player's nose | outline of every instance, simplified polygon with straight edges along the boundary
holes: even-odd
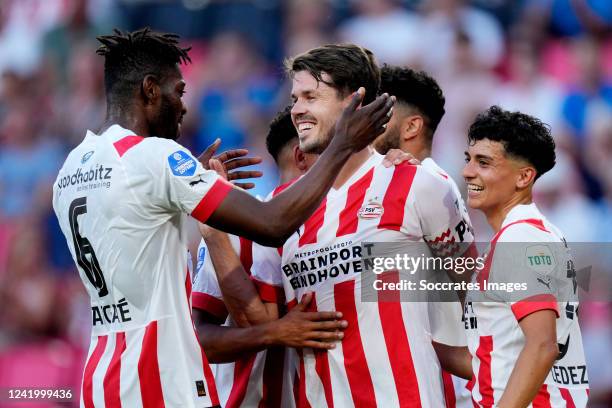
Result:
[[[467,180],[476,177],[474,167],[471,161],[470,161],[465,164],[463,169],[462,172],[462,176]]]
[[[296,116],[301,115],[302,115],[307,112],[303,103],[299,100],[297,100],[293,105],[291,109],[291,114],[294,120]]]
[[[185,116],[186,115],[188,111],[186,103],[182,102],[181,112],[182,116]]]

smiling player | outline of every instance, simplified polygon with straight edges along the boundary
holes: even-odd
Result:
[[[532,188],[537,179],[555,165],[555,145],[548,128],[536,118],[517,112],[509,112],[494,106],[476,118],[470,128],[468,136],[469,145],[463,174],[468,187],[468,205],[483,212],[495,233],[487,252],[485,266],[473,277],[481,290],[468,292],[465,308],[465,323],[473,373],[472,394],[474,405],[481,407],[586,407],[588,395],[588,381],[580,331],[577,318],[578,306],[573,263],[562,233],[543,216],[532,200]],[[526,284],[527,294],[511,295],[487,290],[484,285],[488,282],[513,282]],[[465,363],[470,364],[470,357],[465,355]]]

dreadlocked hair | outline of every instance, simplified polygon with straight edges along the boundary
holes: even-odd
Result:
[[[104,71],[104,79],[105,89],[108,101],[122,102],[131,97],[146,75],[156,75],[160,81],[178,64],[186,64],[192,62],[188,54],[191,48],[182,48],[178,45],[180,37],[176,34],[156,32],[147,27],[131,32],[123,32],[115,28],[113,35],[98,36],[97,40],[102,44],[95,52],[105,58]]]

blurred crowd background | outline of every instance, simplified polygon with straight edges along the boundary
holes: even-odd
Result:
[[[264,158],[264,176],[255,192],[264,195],[276,185],[276,174],[264,142],[269,120],[289,102],[289,84],[282,71],[283,58],[329,42],[353,42],[371,49],[380,63],[401,64],[426,70],[439,81],[446,96],[446,113],[434,138],[434,158],[462,185],[461,173],[467,128],[476,114],[493,104],[535,115],[550,125],[558,147],[558,165],[537,183],[537,203],[550,220],[564,231],[569,242],[612,242],[612,0],[603,0],[224,0],[0,0],[0,386],[78,386],[89,337],[91,313],[89,303],[51,208],[52,183],[68,151],[84,137],[86,129],[97,130],[104,116],[103,61],[96,53],[96,35],[107,33],[114,27],[131,30],[148,25],[156,30],[178,32],[192,48],[192,64],[184,67],[189,110],[180,142],[197,154],[218,137],[223,141],[222,148],[245,147]],[[588,362],[593,406],[612,406],[612,310],[609,302],[583,302],[580,316]],[[472,215],[479,240],[488,240],[491,232],[481,216]]]

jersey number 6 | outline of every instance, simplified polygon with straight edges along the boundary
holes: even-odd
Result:
[[[87,277],[90,282],[98,292],[98,296],[101,297],[108,295],[108,289],[96,256],[90,241],[86,238],[81,236],[79,232],[78,217],[79,215],[87,213],[87,197],[81,197],[72,201],[69,208],[69,219],[72,236],[78,265],[83,269]]]

